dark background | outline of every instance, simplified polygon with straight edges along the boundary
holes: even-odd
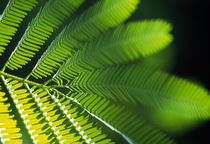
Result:
[[[146,19],[159,18],[164,19],[170,22],[173,26],[173,30],[174,40],[173,44],[175,48],[176,55],[175,56],[175,63],[172,73],[181,77],[192,80],[198,82],[209,90],[210,88],[209,73],[209,55],[208,51],[209,45],[209,26],[207,22],[209,18],[207,6],[207,1],[183,0],[142,0],[142,1],[138,9],[131,18],[134,20]],[[210,129],[210,121],[182,136],[176,138],[178,143],[183,144],[191,144],[210,143],[209,135]],[[0,0],[0,8],[8,1],[6,0]],[[1,8],[0,13],[3,12]]]

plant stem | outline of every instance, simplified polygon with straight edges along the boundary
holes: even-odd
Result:
[[[12,75],[4,72],[0,71],[0,75],[10,78],[17,80],[24,83],[27,83],[31,85],[39,87],[45,88],[49,89],[47,88],[52,88],[49,86],[45,86],[45,85],[30,81],[23,78]]]

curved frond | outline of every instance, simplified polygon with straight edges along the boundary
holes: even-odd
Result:
[[[13,101],[16,105],[16,106],[25,126],[28,131],[29,135],[30,135],[33,142],[38,144],[41,143],[48,143],[58,141],[53,133],[52,134],[47,131],[51,128],[42,111],[40,111],[36,102],[30,94],[24,87],[24,84],[19,82],[19,81],[11,79],[8,79],[3,77],[3,81],[4,81],[7,88],[12,97]],[[49,137],[51,136],[52,138]]]
[[[184,132],[196,125],[199,121],[210,120],[210,102],[209,91],[194,83],[169,74],[158,69],[170,67],[171,61],[164,62],[171,55],[167,53],[154,56],[169,46],[173,38],[171,32],[172,28],[171,24],[163,20],[144,20],[136,22],[131,22],[134,18],[128,19],[137,8],[141,0],[24,0],[7,0],[7,5],[1,6],[4,10],[0,18],[0,119],[0,143],[7,144],[19,143],[48,144],[131,144],[175,144],[170,135]]]
[[[38,0],[11,0],[8,4],[3,13],[1,17],[0,15],[0,56],[1,56],[5,49],[5,48],[10,42],[12,38],[15,34],[19,26],[22,22],[26,15],[38,4]]]
[[[64,97],[58,95],[56,96],[52,94],[51,94],[46,90],[38,89],[34,87],[30,89],[35,97],[40,106],[42,110],[46,109],[45,116],[46,114],[50,121],[51,120],[55,119],[55,120],[59,117],[63,118],[62,119],[58,121],[56,121],[54,125],[59,125],[59,121],[65,120],[70,123],[69,127],[70,127],[69,131],[73,129],[78,132],[76,132],[74,137],[76,137],[77,136],[78,137],[73,139],[76,141],[81,140],[79,141],[84,141],[86,143],[97,143],[97,141],[107,141],[104,143],[111,143],[111,140],[106,139],[107,136],[99,129],[97,127],[93,122],[89,123],[89,117],[85,111],[80,108],[75,106],[72,102]],[[64,143],[68,143],[73,142],[75,141],[70,140],[68,140]],[[49,110],[54,108],[55,112]],[[60,139],[61,143],[65,140]],[[68,134],[70,131],[66,132],[64,133]],[[59,114],[56,114],[57,111],[59,111]],[[66,136],[65,137],[69,139],[69,138],[70,137]],[[51,111],[49,113],[48,115],[48,111]],[[55,110],[56,105],[57,107]],[[63,133],[62,131],[59,132]],[[72,135],[73,136],[71,133],[70,136]]]
[[[92,95],[82,92],[78,92],[76,93],[72,93],[68,95],[69,97],[81,105],[86,109],[93,115],[105,123],[111,128],[115,131],[121,134],[127,141],[136,143],[149,144],[170,143],[174,143],[166,134],[159,130],[155,127],[151,125],[142,118],[142,116],[134,112],[130,111],[128,106],[118,104],[112,101],[97,95]]]
[[[139,0],[102,0],[97,3],[92,7],[86,11],[79,17],[75,20],[66,28],[63,31],[54,41],[48,48],[48,49],[43,55],[35,67],[31,74],[36,78],[40,78],[45,77],[52,74],[61,66],[63,62],[65,62],[67,58],[72,56],[77,50],[83,47],[84,43],[89,42],[95,39],[101,34],[106,31],[110,28],[114,27],[126,20],[131,14],[135,10]]]
[[[20,68],[28,63],[36,54],[41,48],[42,45],[47,41],[54,31],[56,31],[59,27],[76,9],[85,0],[49,0],[48,2],[39,13],[28,27],[23,36],[16,47],[14,51],[7,62],[5,66],[12,70]]]
[[[71,76],[81,72],[93,69],[97,69],[109,67],[115,65],[124,64],[152,54],[164,48],[171,42],[172,38],[171,34],[169,33],[171,29],[171,25],[164,21],[160,20],[154,20],[152,21],[145,21],[132,23],[125,25],[120,26],[115,30],[108,33],[104,36],[89,44],[82,50],[77,52],[72,58],[68,60],[64,66],[60,68],[58,76],[55,79],[60,77],[69,79],[73,78]]]
[[[65,144],[72,143],[95,143],[114,144],[111,140],[101,129],[95,122],[91,121],[92,118],[81,108],[77,106],[70,101],[63,97],[59,96],[55,96],[51,94],[46,90],[34,87],[30,88],[30,86],[22,83],[16,80],[8,79],[3,77],[3,79],[21,116],[31,138],[34,143],[61,143]]]
[[[137,105],[137,106],[144,107],[146,112],[148,108],[149,109],[157,111],[162,112],[168,113],[169,114],[161,117],[163,117],[162,121],[167,121],[168,115],[172,114],[174,114],[174,119],[187,119],[188,121],[209,119],[210,115],[209,110],[210,102],[210,98],[207,91],[203,88],[195,84],[170,75],[164,72],[158,71],[154,71],[153,69],[146,67],[142,65],[134,65],[136,64],[128,66],[121,66],[104,69],[95,70],[90,72],[82,73],[69,84],[69,87],[74,90],[74,89],[78,89],[82,92],[84,92],[97,95],[114,100],[114,101],[119,102],[119,101]],[[181,124],[181,122],[176,122],[178,123],[173,123],[172,127]],[[168,125],[165,123],[165,127]]]

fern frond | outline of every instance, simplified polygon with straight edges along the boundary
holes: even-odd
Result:
[[[0,18],[0,56],[1,56],[5,49],[5,48],[10,42],[12,38],[15,34],[17,30],[17,29],[22,22],[26,15],[38,4],[38,0],[10,0],[2,15]]]
[[[80,92],[76,93],[72,93],[67,96],[65,96],[69,99],[71,99],[79,104],[83,107],[92,115],[104,123],[113,130],[120,134],[128,141],[138,143],[146,143],[150,144],[161,143],[165,142],[166,143],[174,143],[167,135],[148,123],[143,119],[141,115],[135,113],[129,110],[129,108],[124,105],[121,105],[114,102],[105,98],[95,95],[91,95],[86,93]]]
[[[195,84],[181,79],[163,72],[159,71],[155,71],[149,68],[142,65],[134,65],[128,66],[121,66],[115,67],[83,73],[82,73],[69,84],[69,87],[74,90],[74,89],[78,89],[82,92],[98,95],[102,97],[111,99],[119,103],[119,101],[142,106],[148,108],[162,112],[165,111],[169,113],[180,114],[173,119],[185,118],[189,121],[194,120],[200,120],[209,119],[210,115],[209,111],[210,99],[207,92],[204,88],[200,87]],[[173,123],[173,127],[182,123],[180,122],[178,123]],[[163,117],[163,121],[165,116],[167,121],[167,114]]]
[[[6,144],[13,144],[11,143],[21,144],[22,142],[22,134],[20,132],[20,128],[17,127],[17,122],[18,121],[14,120],[14,114],[12,114],[10,108],[10,104],[8,102],[8,98],[4,95],[6,94],[0,91],[0,141],[1,141]]]
[[[36,78],[40,78],[45,77],[54,73],[68,57],[72,56],[78,49],[81,49],[85,42],[89,42],[96,38],[101,34],[106,31],[110,28],[114,27],[126,20],[131,14],[135,10],[139,0],[102,0],[97,3],[92,7],[86,11],[79,17],[75,20],[66,28],[63,31],[54,41],[49,47],[37,64],[31,74]]]
[[[63,22],[75,11],[77,7],[79,7],[84,0],[50,0],[43,8],[28,27],[28,28],[16,47],[5,66],[12,70],[20,68],[28,63],[40,49],[43,44],[47,41],[54,31],[56,31]]]
[[[102,133],[102,132],[97,126],[94,122],[90,122],[90,118],[85,111],[78,107],[73,104],[72,101],[58,94],[54,93],[55,94],[51,94],[46,90],[38,89],[34,87],[30,89],[38,101],[36,101],[40,104],[41,109],[46,112],[44,113],[47,117],[48,120],[54,125],[54,129],[57,129],[56,133],[60,138],[59,137],[60,142],[68,143],[72,143],[78,141],[84,142],[87,143],[97,143],[98,141],[106,143],[112,143],[111,139],[107,139],[107,135]],[[68,130],[62,129],[60,128],[66,126],[58,124],[62,121],[57,118],[60,117],[68,123],[70,124]],[[55,110],[55,111],[59,111],[59,114],[55,114],[57,113],[50,110],[57,106]],[[72,133],[74,129],[77,132]],[[67,138],[68,139],[63,139],[63,137]]]
[[[113,143],[102,130],[98,127],[96,123],[91,121],[92,118],[87,115],[83,109],[75,106],[72,102],[61,97],[52,95],[46,90],[34,87],[31,89],[29,85],[25,85],[17,80],[8,79],[3,77],[3,80],[10,93],[17,108],[30,135],[33,142],[36,143],[54,143],[58,142],[63,143],[95,143],[100,142],[109,143]]]
[[[120,26],[115,29],[117,30],[111,31],[104,36],[98,39],[92,43],[88,44],[83,50],[79,51],[66,62],[66,64],[59,69],[59,75],[54,79],[59,78],[72,79],[73,76],[83,71],[87,71],[93,69],[97,69],[109,67],[115,65],[124,64],[152,54],[164,48],[171,42],[172,38],[171,34],[169,33],[171,29],[171,25],[161,20],[155,20],[151,21],[145,21],[132,23],[125,25]]]
[[[56,141],[58,142],[58,141],[52,131],[52,129],[50,135],[49,132],[50,128],[51,128],[48,121],[46,119],[44,114],[43,116],[43,112],[39,110],[39,108],[36,102],[30,94],[24,87],[24,84],[19,82],[19,81],[11,79],[9,79],[2,77],[4,78],[2,78],[8,90],[12,97],[13,101],[15,104],[18,111],[19,112],[24,124],[25,124],[26,129],[27,129],[33,143],[52,143]]]
[[[86,0],[8,0],[8,4],[0,18],[0,82],[4,82],[0,86],[0,142],[6,143],[61,144],[113,144],[117,143],[164,144],[173,144],[174,142],[168,134],[172,132],[183,132],[188,128],[196,123],[210,118],[209,108],[210,104],[209,93],[203,88],[193,83],[161,71],[157,71],[156,67],[165,67],[168,63],[162,64],[164,57],[160,59],[161,55],[148,60],[149,56],[161,51],[173,40],[171,33],[172,26],[164,20],[147,20],[136,22],[129,22],[128,18],[136,9],[141,0],[90,0],[81,5]],[[87,11],[82,9],[88,4]]]

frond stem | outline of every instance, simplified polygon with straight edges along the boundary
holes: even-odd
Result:
[[[23,83],[26,83],[31,85],[36,86],[40,88],[47,89],[60,88],[69,87],[65,85],[55,85],[47,86],[44,84],[37,83],[32,81],[30,81],[25,78],[18,77],[4,72],[2,71],[0,71],[0,75],[10,78],[17,80]]]
[[[2,71],[0,71],[0,75],[10,78],[12,78],[21,82],[30,84],[31,85],[36,86],[41,88],[45,88],[48,89],[52,87],[50,86],[45,86],[45,85],[34,82],[27,80],[24,78],[19,77],[6,73]]]

